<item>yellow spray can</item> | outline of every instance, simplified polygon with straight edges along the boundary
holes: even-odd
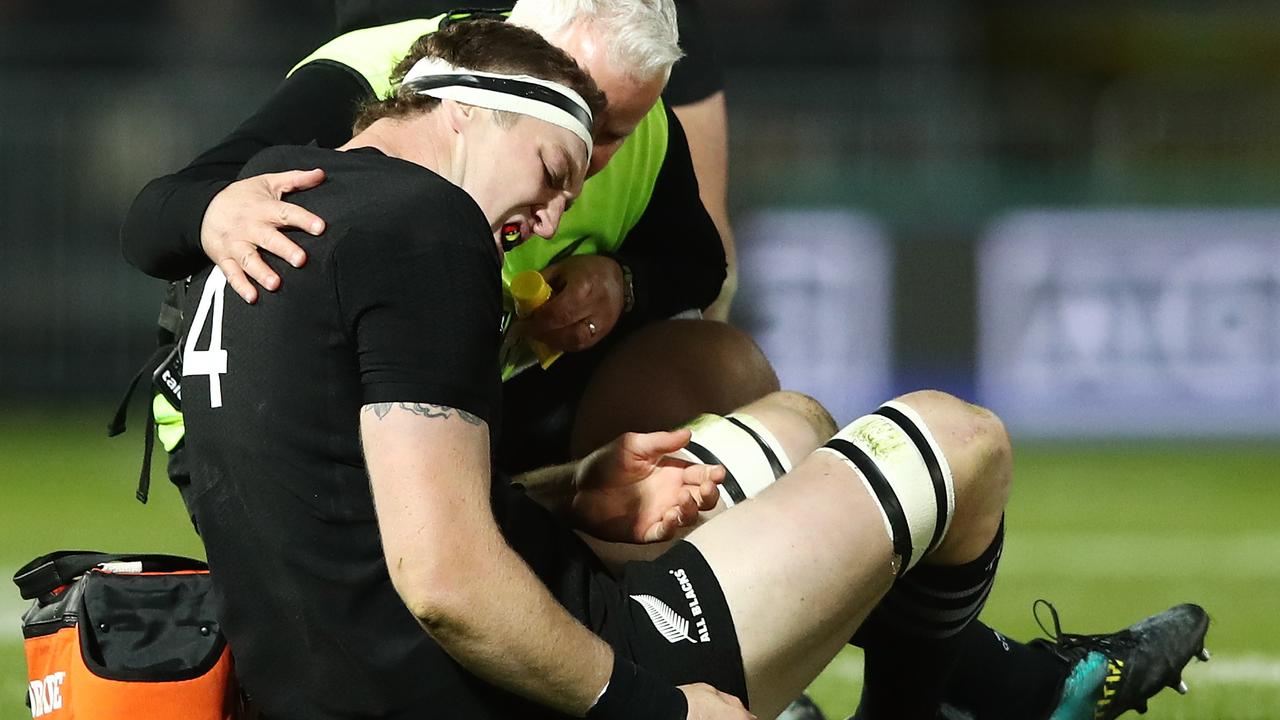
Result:
[[[510,283],[510,290],[518,318],[525,318],[550,299],[552,292],[551,287],[537,270],[526,270],[515,274]],[[546,370],[562,353],[535,339],[528,338],[527,342],[537,358],[541,367]]]

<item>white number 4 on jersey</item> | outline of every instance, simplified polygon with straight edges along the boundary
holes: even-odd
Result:
[[[221,269],[214,268],[205,282],[200,301],[186,339],[183,354],[183,377],[208,375],[210,384],[210,404],[212,408],[222,407],[221,375],[227,373],[227,352],[222,347],[222,332],[224,301],[227,280]],[[209,318],[212,306],[212,317],[208,348],[204,350],[195,349],[198,339],[203,335],[206,322]]]

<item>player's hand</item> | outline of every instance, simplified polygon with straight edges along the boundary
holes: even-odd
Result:
[[[748,711],[737,697],[719,691],[708,684],[698,683],[697,684],[683,685],[678,688],[685,694],[688,704],[687,720],[757,720],[757,716]]]
[[[647,543],[669,540],[679,528],[691,525],[697,521],[699,512],[714,508],[719,498],[718,484],[725,478],[722,466],[693,464],[665,456],[686,446],[692,434],[687,428],[672,432],[628,433],[593,453],[580,463],[575,478],[575,494],[570,505],[570,520],[574,526],[600,539],[616,542]]]
[[[281,281],[279,275],[268,266],[259,253],[260,249],[282,258],[295,267],[302,267],[307,258],[304,250],[285,236],[280,229],[301,229],[313,235],[322,234],[325,226],[324,220],[299,206],[280,200],[285,194],[315,187],[324,181],[324,171],[316,169],[265,174],[236,181],[218,193],[206,209],[200,232],[201,245],[209,259],[223,271],[230,286],[249,304],[257,300],[256,282],[269,291],[277,290]]]
[[[540,271],[553,289],[552,297],[522,322],[521,334],[539,340],[556,349],[573,352],[589,348],[605,337],[617,323],[624,306],[622,270],[618,262],[608,257],[596,255],[574,255],[549,266]]]

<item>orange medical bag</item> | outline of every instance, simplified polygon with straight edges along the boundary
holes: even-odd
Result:
[[[49,720],[89,720],[131,718],[230,720],[239,717],[241,701],[233,672],[231,654],[217,622],[218,603],[204,562],[167,555],[126,555],[64,550],[37,558],[20,569],[14,576],[23,598],[35,601],[21,619],[28,670],[28,701],[33,717]]]

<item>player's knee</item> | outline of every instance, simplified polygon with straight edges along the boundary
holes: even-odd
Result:
[[[626,430],[649,431],[674,427],[704,413],[727,414],[778,389],[777,377],[764,354],[748,336],[727,324],[703,320],[666,320],[638,329],[609,350],[585,389],[574,424],[570,451],[576,456],[582,456]]]
[[[973,435],[975,444],[978,448],[979,461],[983,469],[985,491],[1002,514],[1011,492],[1013,457],[1012,441],[1003,422],[994,412],[976,405],[969,405],[974,411],[973,421],[974,425]]]
[[[834,419],[823,405],[815,399],[805,394],[793,391],[782,390],[768,394],[761,402],[775,405],[790,413],[800,425],[816,437],[826,439],[836,432],[837,426]]]
[[[955,476],[957,492],[981,498],[979,508],[990,514],[1002,514],[1010,491],[1015,453],[1003,420],[990,410],[941,391],[919,391],[900,397],[901,401],[915,408],[929,424],[940,443]]]
[[[776,391],[735,411],[733,415],[743,414],[755,419],[766,427],[790,460],[795,462],[813,452],[836,431],[835,422],[826,409],[816,400],[804,394],[792,391]]]
[[[899,401],[912,407],[924,418],[942,450],[952,471],[955,485],[956,508],[949,549],[956,549],[962,557],[974,548],[982,549],[1000,523],[1011,491],[1012,479],[1012,447],[1010,438],[1002,421],[994,412],[941,391],[925,390],[902,395]]]
[[[740,407],[779,390],[780,386],[776,373],[764,353],[749,335],[729,324],[704,320],[673,320],[665,324],[674,337],[683,338],[693,356],[688,361],[695,369],[702,392],[706,393],[705,403],[707,407],[722,408],[721,413]]]
[[[610,407],[623,395],[645,397],[647,406],[658,406],[653,412],[662,421],[656,425],[669,427],[701,413],[729,413],[779,389],[778,379],[766,356],[748,335],[728,324],[704,320],[677,319],[658,322],[637,330],[613,349],[597,371],[588,389],[587,398],[600,396],[608,400],[601,407]]]

